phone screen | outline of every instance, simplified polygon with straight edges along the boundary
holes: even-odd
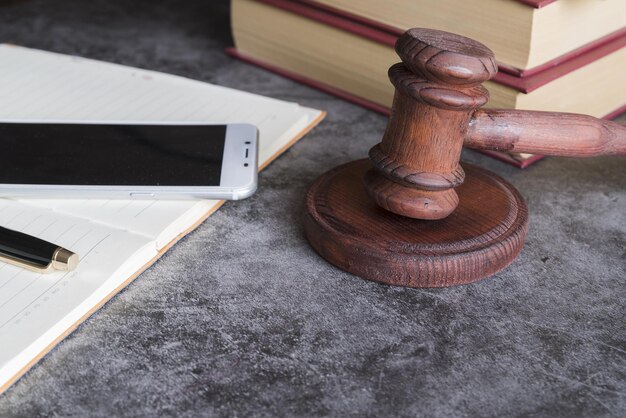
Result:
[[[74,185],[143,186],[219,186],[221,175],[226,133],[226,125],[116,125],[0,123],[0,184]]]

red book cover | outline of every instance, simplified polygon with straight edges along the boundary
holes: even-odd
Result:
[[[539,66],[522,70],[499,63],[499,72],[494,81],[515,89],[521,92],[528,93],[540,87],[553,80],[626,46],[626,27],[589,43]],[[392,47],[397,37],[404,33],[402,29],[396,28],[319,3],[314,0],[257,0],[308,18]],[[539,9],[557,0],[516,0]]]

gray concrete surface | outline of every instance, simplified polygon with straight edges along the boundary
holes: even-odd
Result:
[[[321,173],[340,163],[363,157],[383,132],[386,118],[224,56],[222,49],[230,43],[227,1],[180,1],[26,0],[0,2],[0,41],[164,71],[326,109],[330,114],[325,122],[261,174],[259,191],[252,199],[227,205],[82,325],[0,398],[0,416],[429,416],[531,416],[554,417],[626,416],[626,163],[625,158],[548,159],[522,171],[473,152],[465,152],[464,159],[488,167],[516,185],[528,201],[532,218],[525,250],[510,268],[478,284],[442,290],[416,290],[388,287],[361,280],[325,264],[306,243],[301,225],[302,199],[308,185]]]

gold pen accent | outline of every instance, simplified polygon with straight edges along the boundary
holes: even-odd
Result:
[[[75,270],[79,262],[79,256],[76,254],[68,250],[61,247],[58,247],[54,254],[50,263],[44,266],[21,259],[16,258],[6,254],[0,253],[0,261],[35,272],[45,274],[55,271],[67,271],[67,272]]]
[[[75,269],[79,262],[79,256],[76,254],[60,246],[21,232],[0,227],[0,261],[36,272],[41,273],[49,273],[53,271],[71,271]]]
[[[73,271],[77,266],[79,262],[79,256],[76,254],[62,247],[58,247],[53,256],[51,264],[54,269],[64,271]]]

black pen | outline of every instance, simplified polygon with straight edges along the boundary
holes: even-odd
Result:
[[[55,270],[64,271],[71,271],[75,269],[79,261],[78,255],[62,247],[38,238],[16,231],[0,227],[0,260],[7,263],[33,271],[41,273],[48,273]]]

